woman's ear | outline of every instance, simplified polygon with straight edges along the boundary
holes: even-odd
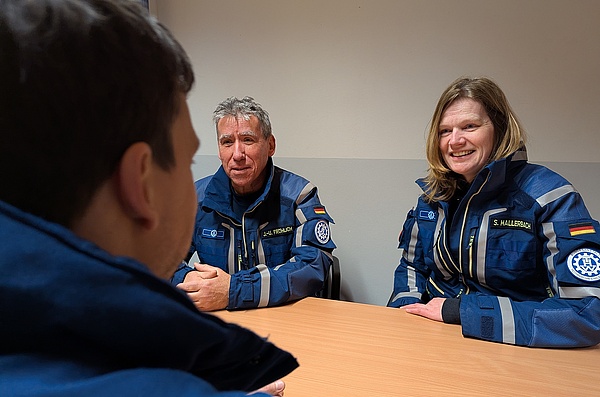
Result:
[[[136,142],[127,149],[121,158],[115,176],[117,180],[118,195],[124,212],[143,228],[150,230],[156,228],[158,224],[158,214],[154,206],[153,195],[154,191],[153,174],[154,170],[153,163],[152,150],[148,144],[144,142]]]

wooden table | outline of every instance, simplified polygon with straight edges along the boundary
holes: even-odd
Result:
[[[408,314],[404,310],[371,305],[315,298],[306,298],[291,304],[279,307],[230,312],[222,311],[214,313],[223,319],[246,327],[292,353],[299,361],[300,367],[286,377],[285,397],[422,396],[600,396],[600,347],[576,349],[545,349],[520,347],[464,338],[459,326],[445,324]]]

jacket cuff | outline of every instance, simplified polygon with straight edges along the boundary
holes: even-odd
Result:
[[[189,272],[196,270],[188,266],[186,262],[182,262],[179,266],[178,268],[171,279],[171,284],[175,286],[178,284],[183,282]]]
[[[447,298],[444,302],[442,306],[442,319],[444,323],[453,324],[461,324],[460,311],[460,298]]]

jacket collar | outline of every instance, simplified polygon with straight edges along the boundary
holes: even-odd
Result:
[[[470,190],[471,190],[473,186],[480,187],[488,178],[489,173],[490,175],[488,185],[486,186],[486,190],[493,190],[505,183],[507,175],[512,170],[525,164],[528,160],[526,147],[524,145],[508,156],[490,163],[481,170],[472,182]],[[423,177],[416,181],[423,191],[427,188]]]

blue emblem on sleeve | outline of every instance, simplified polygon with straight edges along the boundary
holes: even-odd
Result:
[[[327,222],[323,220],[319,220],[315,226],[315,236],[318,242],[322,244],[326,244],[330,239],[330,232],[329,227]]]
[[[436,213],[432,210],[420,210],[419,213],[419,218],[425,220],[433,221],[436,217]]]
[[[592,282],[600,280],[600,253],[591,249],[584,248],[575,251],[570,254],[567,261],[567,265],[571,273],[576,277],[582,280]]]

